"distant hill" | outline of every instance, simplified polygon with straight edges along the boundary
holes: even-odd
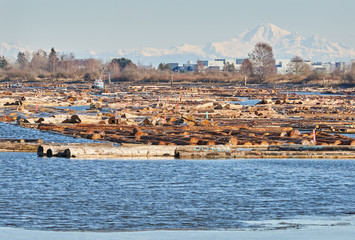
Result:
[[[201,45],[193,45],[186,43],[180,46],[167,49],[160,49],[147,47],[134,49],[122,49],[105,52],[101,52],[93,50],[88,50],[84,52],[74,52],[78,58],[86,58],[90,57],[104,59],[109,59],[117,57],[123,57],[130,58],[135,63],[139,62],[145,65],[151,64],[157,65],[161,62],[175,62],[184,63],[189,60],[196,61],[197,59],[206,60],[217,58],[245,58],[254,48],[256,42],[265,42],[270,44],[273,48],[275,58],[284,59],[289,59],[296,55],[308,60],[327,62],[336,61],[349,61],[355,54],[355,50],[341,43],[333,43],[321,38],[317,35],[306,38],[298,33],[292,33],[286,30],[280,28],[275,25],[267,23],[268,24],[262,24],[251,30],[248,30],[231,39],[220,42],[212,42]],[[0,54],[10,58],[16,58],[18,51],[32,50],[20,44],[11,44],[1,43]]]

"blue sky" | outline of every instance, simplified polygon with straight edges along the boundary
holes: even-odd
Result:
[[[12,42],[17,41],[34,48],[42,48],[46,49],[53,47],[66,51],[97,50],[112,50],[124,48],[137,48],[144,47],[167,48],[180,45],[185,43],[196,44],[227,40],[241,33],[245,30],[253,28],[262,23],[272,23],[291,32],[298,32],[307,38],[315,33],[333,42],[342,42],[351,47],[355,48],[355,12],[355,0],[274,0],[270,1],[264,0],[218,0],[177,0],[173,1],[163,0],[146,1],[140,0],[94,0],[0,0],[1,17],[0,30],[0,42]]]

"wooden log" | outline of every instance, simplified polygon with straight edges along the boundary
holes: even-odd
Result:
[[[228,148],[223,148],[217,145],[215,146],[177,146],[176,153],[175,157],[181,159],[222,159],[229,158],[227,159],[244,158],[296,158],[319,159],[351,159],[355,158],[355,152],[353,151],[290,151],[277,150],[275,151],[254,148],[249,150],[240,148],[235,148],[231,146]]]
[[[86,158],[105,157],[109,158],[132,157],[174,157],[175,153],[175,146],[155,145],[156,146],[150,145],[122,146],[114,146],[112,143],[110,144],[103,143],[105,144],[44,144],[39,147],[37,151],[38,156],[57,157],[67,157]]]
[[[38,147],[40,143],[27,143],[21,142],[0,142],[0,151],[4,151],[23,152],[36,152]]]
[[[212,158],[216,159],[223,158],[243,158],[246,152],[250,152],[253,149],[259,149],[255,151],[259,151],[263,149],[266,150],[268,146],[257,145],[259,146],[243,146],[237,145],[239,146],[223,145],[197,145],[193,146],[176,146],[176,150],[175,157],[178,158]]]
[[[355,151],[355,146],[345,145],[302,145],[294,144],[290,145],[286,144],[284,145],[276,145],[278,146],[273,145],[268,147],[268,150],[273,151]]]
[[[0,142],[4,142],[19,143],[42,143],[44,142],[40,139],[18,139],[2,138],[1,137]]]

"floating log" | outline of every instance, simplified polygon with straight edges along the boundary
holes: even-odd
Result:
[[[21,139],[5,138],[0,138],[0,142],[4,142],[19,143],[42,143],[44,142],[40,139]]]
[[[37,152],[38,156],[56,157],[79,158],[112,158],[133,157],[131,158],[140,157],[174,157],[175,153],[175,146],[155,145],[157,146],[149,145],[123,146],[116,146],[111,143],[94,143],[92,144],[44,144],[38,147]]]
[[[318,148],[318,150],[314,151],[301,150],[299,145],[296,145],[291,148],[286,148],[285,146],[264,146],[260,145],[256,146],[252,145],[253,146],[237,146],[219,145],[209,146],[176,146],[176,152],[175,157],[181,159],[222,159],[226,158],[230,159],[247,158],[304,158],[327,159],[325,158],[334,159],[344,158],[348,159],[355,158],[355,147],[351,148],[350,146],[338,146],[331,148],[323,148],[325,149]],[[313,146],[317,148],[322,146]],[[285,147],[281,149],[277,147]]]
[[[345,145],[297,145],[286,145],[288,144],[284,145],[270,146],[269,145],[268,150],[273,151],[355,151],[355,146]]]
[[[216,159],[223,158],[244,158],[247,152],[250,154],[254,154],[259,155],[260,150],[266,150],[268,146],[257,145],[259,146],[246,145],[248,146],[240,145],[195,145],[193,146],[176,146],[176,150],[175,155],[176,158],[212,158]]]
[[[38,147],[41,143],[35,141],[29,142],[24,141],[26,140],[20,139],[12,139],[9,141],[0,141],[0,151],[22,152],[36,152],[36,151]]]

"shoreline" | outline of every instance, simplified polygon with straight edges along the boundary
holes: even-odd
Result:
[[[57,240],[74,240],[79,239],[94,240],[109,239],[113,240],[118,239],[146,240],[155,239],[165,239],[169,240],[182,239],[206,240],[213,239],[271,239],[275,240],[287,239],[291,240],[295,239],[330,240],[336,239],[343,240],[352,240],[355,233],[355,228],[354,224],[349,226],[332,226],[320,227],[320,226],[298,229],[274,230],[256,231],[224,230],[218,231],[214,230],[208,231],[198,231],[194,230],[188,231],[185,230],[177,231],[164,230],[160,231],[148,231],[126,232],[71,232],[28,230],[12,228],[0,228],[0,238],[3,239],[22,240],[29,239],[44,240],[48,239]]]

